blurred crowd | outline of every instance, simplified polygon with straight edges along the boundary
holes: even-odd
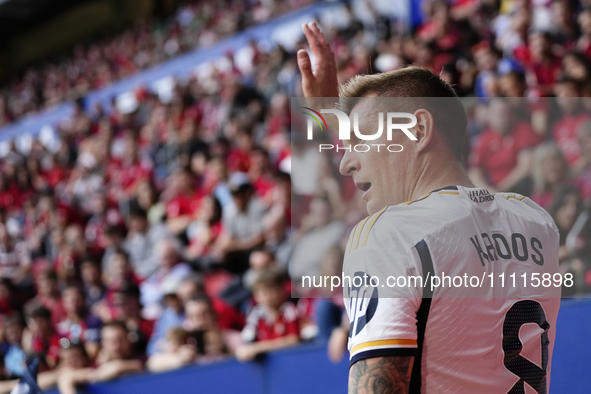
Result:
[[[173,16],[163,20],[149,19],[139,21],[133,26],[112,37],[107,37],[88,46],[78,45],[73,48],[71,54],[64,56],[57,62],[50,62],[30,67],[16,75],[0,90],[0,127],[19,119],[68,100],[79,98],[90,92],[162,63],[167,60],[196,49],[209,46],[250,26],[265,22],[272,18],[308,4],[311,0],[267,1],[226,0],[220,2],[212,0],[200,1],[191,0],[184,3]]]
[[[42,355],[41,385],[58,385],[62,393],[74,393],[77,384],[110,379],[125,373],[147,369],[154,372],[234,357],[247,362],[269,351],[312,340],[328,344],[331,361],[343,358],[347,336],[341,294],[319,287],[308,298],[290,299],[302,274],[340,275],[344,246],[351,228],[366,215],[358,189],[336,171],[338,157],[317,154],[296,135],[290,145],[290,96],[301,96],[295,53],[278,46],[264,50],[251,41],[248,73],[233,66],[175,84],[170,102],[165,103],[146,88],[133,92],[136,104],[129,110],[85,110],[83,100],[77,100],[70,120],[57,125],[58,143],[34,139],[28,148],[13,143],[2,160],[0,182],[0,304],[3,374],[0,391],[10,391],[28,355]],[[473,183],[495,191],[513,191],[529,196],[553,215],[561,234],[561,271],[575,274],[575,286],[563,289],[565,296],[587,292],[591,286],[589,203],[591,196],[591,67],[591,12],[582,3],[558,1],[460,1],[450,4],[438,0],[422,2],[426,19],[412,32],[399,28],[401,22],[372,8],[371,2],[360,2],[370,19],[359,20],[352,6],[342,6],[343,26],[322,25],[337,59],[339,83],[357,74],[386,71],[413,64],[434,68],[465,100],[470,121],[465,160]],[[79,50],[68,62],[34,71],[10,86],[2,108],[14,118],[49,101],[42,98],[22,113],[7,104],[33,84],[42,93],[60,90],[59,102],[83,80],[81,93],[244,27],[274,15],[257,2],[245,21],[228,16],[243,12],[246,2],[232,0],[225,9],[203,1],[183,8],[162,34],[147,26],[129,31],[107,43]],[[291,167],[310,168],[309,176],[291,179]],[[111,64],[121,44],[126,59]],[[303,36],[296,49],[307,48]],[[92,74],[79,73],[86,66]]]

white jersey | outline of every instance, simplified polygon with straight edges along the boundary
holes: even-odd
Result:
[[[390,356],[415,356],[410,393],[547,393],[560,299],[562,278],[558,275],[558,230],[549,214],[528,198],[514,194],[490,194],[487,190],[453,186],[435,191],[414,201],[388,207],[358,223],[350,235],[344,261],[343,276],[360,280],[344,283],[345,303],[350,321],[349,350],[352,364],[362,359]],[[363,286],[358,285],[364,275],[367,279]],[[367,277],[374,279],[368,287]]]

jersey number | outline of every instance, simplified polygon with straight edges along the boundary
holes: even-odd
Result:
[[[506,313],[503,325],[503,340],[502,344],[504,353],[504,364],[507,369],[520,378],[506,394],[525,394],[524,383],[528,384],[539,394],[547,394],[547,385],[546,372],[548,360],[548,348],[549,342],[548,335],[549,325],[546,319],[545,313],[541,304],[532,300],[523,300],[515,303]],[[541,368],[520,355],[523,345],[519,338],[519,333],[521,326],[527,323],[536,323],[540,328],[544,330],[541,336]]]

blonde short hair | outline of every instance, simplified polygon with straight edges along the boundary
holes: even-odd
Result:
[[[360,98],[369,96],[403,98],[402,100],[388,101],[388,105],[395,105],[398,111],[414,112],[419,109],[427,109],[433,116],[436,127],[443,136],[450,150],[460,160],[462,156],[467,124],[467,116],[463,105],[452,87],[432,71],[424,67],[411,66],[383,73],[368,75],[359,75],[352,78],[340,87],[339,92],[340,99],[338,105],[339,109],[349,114]]]

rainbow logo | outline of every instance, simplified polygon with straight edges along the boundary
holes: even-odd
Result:
[[[302,111],[302,113],[311,117],[312,118],[317,122],[320,127],[322,131],[328,131],[328,127],[326,122],[322,115],[318,112],[308,107],[301,107],[304,109],[311,111],[312,113]],[[315,113],[318,117],[314,116]],[[322,120],[322,123],[319,121]],[[319,116],[320,119],[318,119]],[[324,123],[324,128],[323,126]]]

